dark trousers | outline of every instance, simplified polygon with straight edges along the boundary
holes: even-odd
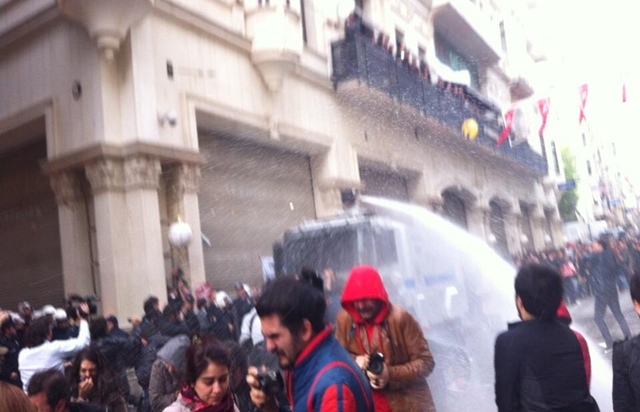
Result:
[[[613,342],[610,332],[607,325],[604,320],[604,316],[608,306],[620,326],[625,338],[631,337],[631,332],[624,316],[622,313],[617,295],[605,296],[597,294],[596,293],[594,311],[594,320],[600,331],[605,341],[607,348],[612,348]]]

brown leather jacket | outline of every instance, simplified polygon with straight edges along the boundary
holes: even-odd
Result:
[[[421,328],[413,316],[402,308],[389,303],[386,292],[377,271],[373,275],[371,267],[355,267],[345,287],[342,299],[342,305],[346,310],[341,310],[336,320],[336,338],[354,356],[382,352],[385,357],[385,363],[389,371],[389,383],[383,392],[394,412],[434,412],[435,408],[426,378],[434,370],[435,362]],[[376,338],[369,340],[364,322],[354,310],[353,301],[363,298],[373,298],[381,300],[385,303],[380,315],[386,314],[383,319],[376,318],[371,335]]]

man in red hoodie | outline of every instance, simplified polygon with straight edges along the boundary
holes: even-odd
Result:
[[[411,314],[402,308],[389,302],[387,291],[377,270],[371,266],[357,266],[352,269],[345,286],[341,301],[343,309],[337,316],[336,335],[338,340],[352,355],[360,368],[364,370],[373,389],[376,412],[397,411],[417,411],[434,412],[435,408],[426,378],[434,369],[435,363],[423,333],[419,324]],[[374,359],[379,359],[378,353],[384,357],[382,365]]]

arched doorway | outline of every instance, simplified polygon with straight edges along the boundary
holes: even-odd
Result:
[[[499,199],[492,199],[489,204],[490,208],[489,221],[489,227],[491,232],[495,237],[496,241],[495,244],[496,250],[505,255],[508,254],[508,247],[505,224],[505,215],[508,207],[507,203]]]
[[[468,226],[467,212],[464,195],[459,190],[453,189],[447,189],[442,192],[443,204],[442,213],[444,217],[467,230]]]

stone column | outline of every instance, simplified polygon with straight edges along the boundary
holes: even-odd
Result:
[[[546,244],[545,239],[546,230],[545,227],[545,216],[542,209],[538,204],[535,207],[531,209],[530,217],[531,221],[533,239],[531,239],[532,244],[535,250],[543,250],[550,246]]]
[[[100,287],[103,310],[104,314],[114,314],[121,319],[140,312],[143,300],[150,295],[157,296],[161,302],[166,302],[166,287],[163,262],[158,195],[160,164],[158,160],[147,156],[133,156],[122,159],[103,158],[85,166],[85,171],[93,192],[96,226],[96,233]]]
[[[197,194],[201,175],[199,166],[197,165],[183,163],[172,168],[166,173],[169,226],[180,219],[190,225],[194,238],[188,247],[178,247],[170,246],[173,265],[182,268],[191,287],[194,288],[206,281],[198,198]]]
[[[521,253],[527,249],[528,245],[521,242],[521,233],[519,225],[519,219],[521,215],[517,211],[513,211],[504,215],[504,220],[507,244],[508,250],[511,255]],[[530,238],[528,242],[531,242]]]
[[[90,228],[87,204],[82,188],[80,177],[74,171],[67,171],[50,175],[51,186],[55,194],[58,207],[60,238],[65,297],[71,294],[78,294],[84,296],[97,294],[97,285],[95,284],[92,239]]]
[[[341,190],[346,189],[360,189],[360,181],[357,157],[355,151],[349,142],[335,141],[331,148],[327,152],[314,156],[311,160],[311,166],[316,212],[318,218],[331,216],[341,213],[344,209],[341,196]]]
[[[469,232],[483,239],[488,240],[487,238],[490,232],[490,227],[488,224],[488,218],[490,211],[489,205],[485,204],[476,204],[468,206],[467,210],[467,219]]]

